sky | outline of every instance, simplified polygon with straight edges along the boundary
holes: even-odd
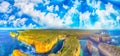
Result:
[[[9,29],[120,29],[120,0],[86,0],[0,0],[0,30]]]

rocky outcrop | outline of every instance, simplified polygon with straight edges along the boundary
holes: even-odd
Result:
[[[100,38],[99,37],[91,36],[90,35],[90,39],[91,39],[98,43],[100,42]]]
[[[10,36],[14,38],[18,36],[18,33],[12,32],[10,32]]]
[[[31,56],[28,54],[26,54],[22,52],[21,51],[16,49],[17,50],[13,50],[12,56]]]
[[[98,48],[94,46],[92,41],[88,40],[86,45],[88,50],[90,54],[90,56],[100,56]]]
[[[79,40],[74,37],[70,37],[66,39],[65,40],[65,41],[61,50],[59,51],[57,52],[59,53],[53,54],[48,55],[50,56],[80,56],[80,47]]]
[[[106,42],[112,39],[110,37],[102,36],[101,38],[102,42]]]
[[[91,41],[87,41],[87,44],[86,44],[88,51],[92,54],[93,47],[93,43]]]
[[[111,40],[110,35],[109,37],[106,33],[105,35],[99,35],[93,36],[89,36],[90,39],[98,43],[101,42],[106,42],[110,40]]]
[[[106,56],[120,56],[120,47],[115,46],[103,43],[100,43],[98,46],[99,50],[100,48],[101,53],[102,53]]]

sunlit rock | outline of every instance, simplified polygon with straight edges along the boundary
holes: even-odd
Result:
[[[12,56],[31,56],[28,54],[26,54],[22,52],[21,51],[16,49],[17,50],[13,50]]]
[[[90,36],[90,40],[91,39],[96,42],[99,43],[100,42],[100,38],[95,36]]]
[[[18,33],[12,32],[10,32],[10,36],[14,38],[18,36]]]
[[[45,53],[51,50],[53,46],[57,43],[58,39],[56,35],[51,32],[53,31],[49,31],[45,32],[41,30],[42,31],[38,30],[25,30],[27,31],[18,32],[20,33],[18,37],[18,41],[19,40],[26,43],[34,46],[35,47],[36,53]]]

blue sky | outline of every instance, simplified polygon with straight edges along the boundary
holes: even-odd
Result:
[[[39,29],[37,28],[44,29],[120,29],[120,1],[118,0],[84,0],[0,0],[0,29]]]

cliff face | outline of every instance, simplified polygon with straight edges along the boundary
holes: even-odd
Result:
[[[54,39],[52,39],[54,40],[48,43],[42,43],[38,41],[35,41],[34,44],[35,48],[37,53],[44,53],[50,51],[55,44],[57,43],[58,39],[56,38]]]
[[[49,56],[80,56],[80,45],[78,40],[74,37],[69,37],[67,38],[66,38],[62,48],[59,52],[58,50],[58,53],[54,54],[50,54]]]
[[[52,48],[57,42],[59,38],[58,39],[57,35],[53,34],[52,31],[48,31],[46,32],[42,31],[42,32],[38,30],[39,31],[33,30],[25,30],[27,31],[23,31],[19,32],[18,39],[18,40],[26,43],[31,45],[35,47],[36,53],[45,53],[51,50]],[[11,33],[10,35],[12,36]]]
[[[69,52],[69,55],[74,56],[79,56],[80,54],[80,44],[77,38],[85,37],[86,36],[93,35],[94,33],[94,31],[90,31],[86,30],[87,31],[83,30],[84,31],[78,30],[45,30],[37,29],[35,30],[31,30],[17,31],[20,33],[17,35],[17,39],[22,42],[26,43],[33,46],[35,49],[37,54],[38,53],[45,53],[51,50],[55,44],[56,44],[58,40],[63,39],[65,39],[65,42],[61,50],[56,54],[52,54],[50,55],[55,55],[59,56],[63,55],[61,56],[67,56]],[[10,34],[12,37],[16,37],[16,34],[11,32]]]
[[[92,53],[93,47],[93,43],[92,42],[88,40],[86,45],[89,52]]]
[[[49,41],[49,44],[48,42],[44,42],[32,39],[29,39],[30,36],[24,36],[26,37],[22,36],[18,36],[18,40],[19,40],[26,43],[34,46],[36,51],[36,53],[44,53],[50,51],[55,44],[57,43],[58,39],[57,37],[51,40],[53,41]]]
[[[101,53],[102,53],[106,56],[120,56],[120,47],[118,47],[116,46],[103,43],[100,43],[98,46],[99,50],[100,48]]]
[[[29,55],[24,53],[19,50],[14,50],[12,54],[12,56],[31,56]]]

